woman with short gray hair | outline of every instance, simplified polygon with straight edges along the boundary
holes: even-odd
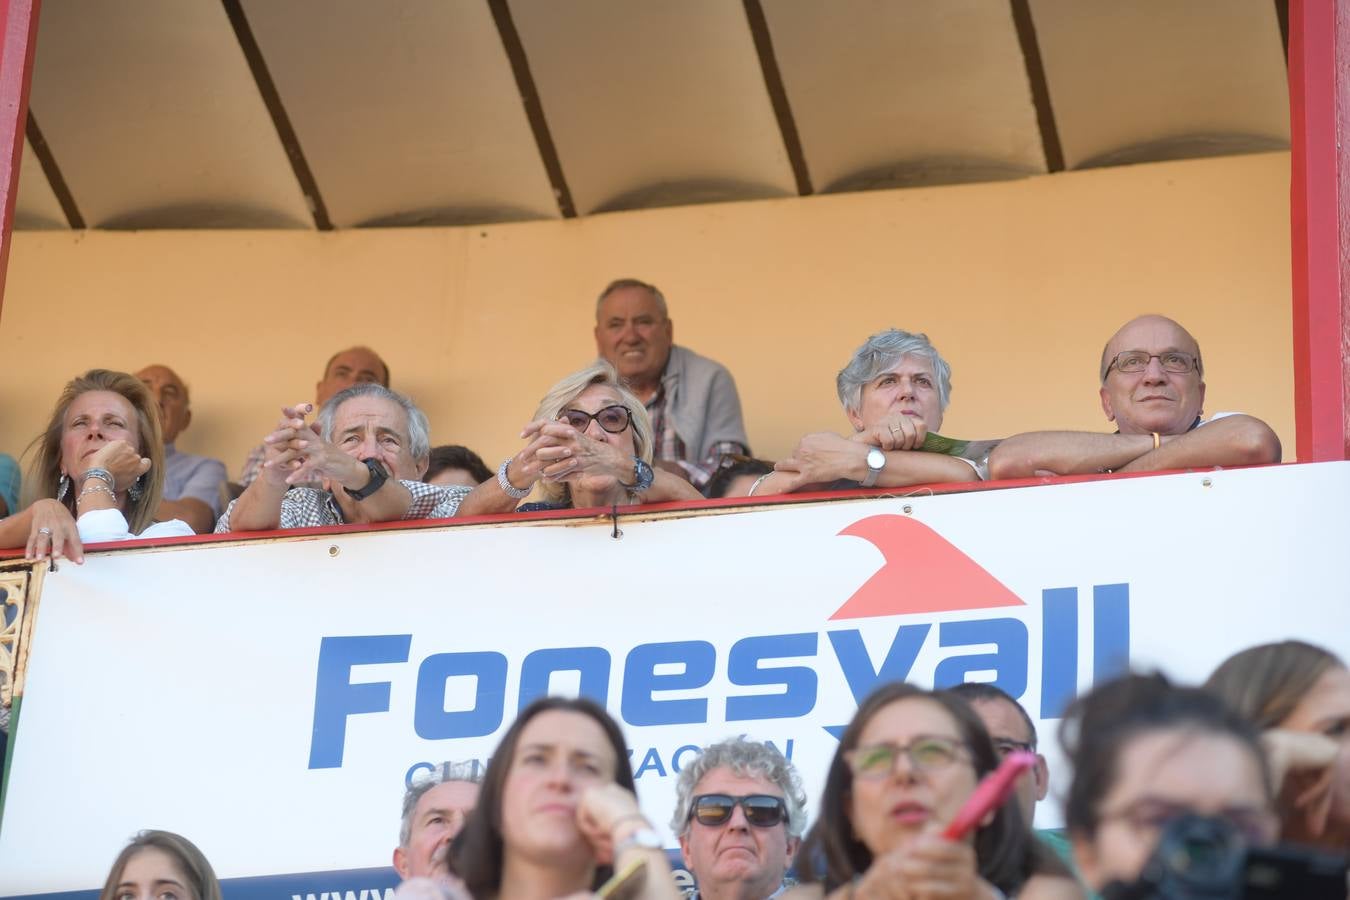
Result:
[[[977,463],[962,457],[923,451],[926,436],[939,431],[951,392],[950,367],[925,335],[891,328],[868,337],[838,374],[836,384],[843,410],[854,431],[846,437],[828,431],[804,435],[791,455],[775,465],[775,472],[760,479],[749,489],[752,495],[780,494],[813,489],[846,489],[856,487],[897,487],[921,484],[975,481],[981,478]]]

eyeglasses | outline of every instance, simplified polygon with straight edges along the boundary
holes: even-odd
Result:
[[[1118,820],[1126,823],[1137,832],[1160,834],[1170,822],[1186,814],[1202,815],[1225,820],[1250,844],[1260,845],[1269,842],[1277,826],[1275,816],[1270,811],[1248,807],[1229,807],[1212,814],[1200,813],[1184,805],[1147,797],[1113,812],[1104,812],[1098,816],[1099,822]]]
[[[787,819],[787,811],[784,799],[773,795],[757,794],[738,796],[723,794],[707,794],[694,797],[689,818],[709,827],[721,826],[730,819],[735,807],[739,805],[747,822],[752,826],[766,828],[776,826]]]
[[[1159,354],[1151,354],[1142,350],[1127,350],[1117,354],[1105,370],[1108,375],[1113,368],[1123,373],[1132,374],[1145,371],[1152,359],[1158,359],[1163,370],[1170,373],[1181,374],[1198,369],[1198,357],[1179,351],[1169,351]]]
[[[1014,752],[1030,752],[1034,753],[1036,750],[1036,745],[1031,742],[1024,742],[1015,740],[1008,738],[993,738],[992,742],[995,750],[1000,759],[1004,758]]]
[[[949,766],[961,757],[965,749],[964,745],[953,739],[940,736],[921,736],[903,746],[890,743],[881,743],[855,749],[846,753],[845,757],[855,777],[866,779],[880,779],[889,776],[894,770],[896,761],[903,756],[908,758],[910,766],[917,772],[933,772]]]
[[[564,421],[579,432],[585,432],[592,420],[596,421],[604,431],[614,434],[620,433],[627,429],[631,423],[631,412],[623,405],[609,405],[592,414],[578,409],[563,409],[558,416],[558,420]]]

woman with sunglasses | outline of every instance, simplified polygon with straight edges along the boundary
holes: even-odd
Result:
[[[843,735],[829,769],[816,824],[810,829],[798,855],[803,884],[786,895],[790,899],[923,900],[942,897],[952,900],[993,900],[1014,895],[1023,900],[1082,900],[1085,894],[1050,848],[1033,838],[1012,798],[964,838],[951,841],[940,834],[974,792],[981,778],[998,767],[999,758],[980,720],[963,700],[945,692],[931,692],[902,683],[883,685],[863,701]]]
[[[521,436],[529,441],[524,449],[501,464],[497,479],[499,487],[512,498],[524,499],[536,486],[542,500],[521,505],[517,511],[637,505],[650,500],[701,499],[701,495],[689,483],[653,467],[653,431],[644,405],[620,382],[612,365],[601,362],[561,379],[547,394]]]
[[[1202,689],[1174,686],[1158,675],[1127,675],[1099,687],[1072,704],[1061,725],[1061,741],[1074,773],[1065,804],[1066,827],[1079,869],[1089,886],[1100,892],[1113,882],[1132,884],[1139,877],[1168,823],[1188,814],[1222,820],[1248,843],[1263,844],[1274,840],[1278,825],[1270,776],[1256,730],[1217,696]]]
[[[602,707],[590,700],[547,697],[532,702],[504,734],[487,768],[477,804],[450,849],[451,867],[475,900],[552,900],[563,897],[590,896],[617,872],[634,874],[619,894],[627,900],[676,900],[678,895],[659,837],[639,808],[624,735]]]

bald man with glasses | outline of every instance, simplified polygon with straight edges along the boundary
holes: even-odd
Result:
[[[1281,444],[1268,424],[1248,415],[1229,413],[1203,418],[1205,386],[1202,360],[1197,340],[1177,322],[1159,315],[1143,315],[1125,324],[1107,343],[1102,354],[1099,397],[1107,419],[1119,428],[1113,435],[1088,432],[1029,432],[1010,437],[993,450],[989,462],[991,479],[1111,472],[1140,472],[1275,463],[1281,460]]]

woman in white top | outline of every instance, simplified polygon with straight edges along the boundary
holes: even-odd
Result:
[[[57,402],[45,431],[34,440],[33,459],[25,485],[32,501],[20,512],[0,522],[0,547],[14,547],[25,541],[28,558],[66,558],[82,562],[82,543],[193,534],[191,528],[177,519],[155,524],[153,517],[161,501],[164,475],[162,439],[157,405],[141,381],[130,374],[95,368],[67,383]]]

